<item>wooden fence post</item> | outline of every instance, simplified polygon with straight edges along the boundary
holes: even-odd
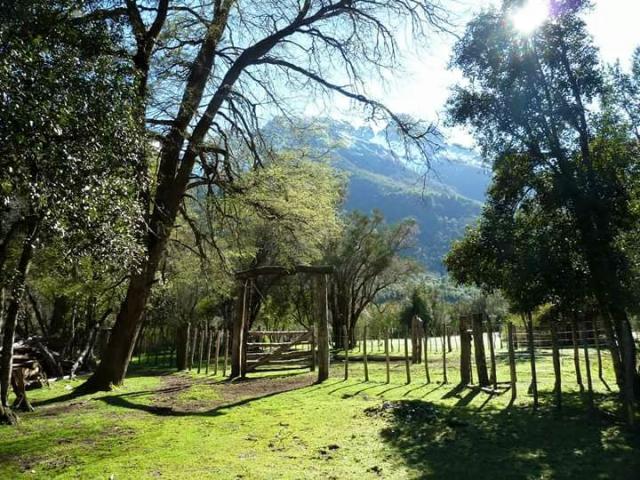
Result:
[[[599,336],[598,320],[597,317],[594,321],[594,337],[597,356],[598,372],[598,376],[600,380],[608,391],[612,391],[605,380],[603,376],[603,370],[601,348]]]
[[[198,364],[197,373],[200,374],[202,365],[203,358],[204,344],[206,333],[206,328],[202,328],[200,332],[200,338],[199,351]]]
[[[364,345],[363,354],[364,372],[365,382],[369,382],[369,373],[368,369],[367,352],[366,344],[367,334],[367,325],[365,322],[363,330],[363,337]]]
[[[311,325],[311,338],[310,347],[311,361],[311,365],[310,370],[313,372],[317,371],[316,370],[316,330],[315,325]]]
[[[237,301],[233,325],[233,336],[231,358],[231,377],[235,378],[243,376],[242,368],[244,344],[244,335],[247,297],[248,291],[247,285],[249,281],[245,281],[241,287]]]
[[[227,329],[223,330],[223,334],[225,343],[224,353],[223,374],[224,377],[226,377],[227,368],[229,352],[229,331],[230,330]]]
[[[406,376],[406,383],[409,384],[411,383],[410,360],[408,348],[408,333],[405,329],[404,342],[404,354],[405,358]]]
[[[205,374],[208,375],[210,364],[211,356],[211,352],[213,336],[213,332],[212,328],[208,328],[207,345],[207,352],[205,368]]]
[[[428,353],[427,348],[428,338],[425,332],[424,337],[424,359],[425,369],[426,383],[429,384],[431,383],[430,376],[429,366],[428,361]]]
[[[219,365],[219,358],[221,338],[224,334],[224,330],[218,329],[217,333],[216,334],[215,346],[214,359],[214,376],[217,376]]]
[[[582,379],[580,363],[580,359],[578,342],[577,337],[577,323],[576,314],[572,312],[571,317],[571,335],[573,348],[574,358],[574,364],[576,379],[580,392],[584,393],[584,387]]]
[[[487,317],[487,326],[490,354],[490,360],[491,376],[490,380],[493,385],[494,390],[497,390],[497,377],[496,358],[495,353],[493,332],[492,323],[488,314]]]
[[[535,347],[533,333],[533,321],[532,316],[529,311],[526,318],[525,323],[527,330],[527,338],[529,351],[531,371],[531,380],[530,389],[533,396],[534,401],[533,406],[534,410],[538,408],[538,399],[537,376],[535,354]]]
[[[385,330],[385,352],[386,374],[386,383],[389,384],[390,382],[390,369],[389,348],[389,334],[388,330]]]
[[[442,337],[442,350],[443,372],[443,384],[448,384],[447,369],[447,358],[446,339],[447,329],[446,324],[443,319],[443,323],[442,328],[443,328]]]
[[[557,331],[557,324],[555,320],[551,319],[551,331],[552,353],[553,364],[555,381],[553,390],[557,409],[562,410],[562,381],[561,379],[562,375],[561,371],[559,347]]]
[[[326,273],[317,277],[316,290],[316,294],[317,298],[316,303],[318,309],[317,320],[317,341],[318,383],[323,382],[329,378],[329,371],[330,353],[329,348],[328,311],[328,279]]]
[[[584,329],[582,325],[579,331],[580,337],[583,347],[585,362],[585,369],[587,381],[587,405],[589,409],[593,409],[594,405],[593,394],[593,388],[591,372],[590,365],[590,361],[588,349],[588,344],[586,336],[584,333]]]
[[[513,324],[510,322],[506,325],[508,325],[508,348],[510,372],[511,393],[511,397],[510,404],[511,405],[515,402],[517,395],[517,386],[516,365],[515,361]]]
[[[349,372],[349,345],[348,330],[346,324],[343,328],[343,335],[344,353],[345,357],[344,362],[344,380],[348,380]]]

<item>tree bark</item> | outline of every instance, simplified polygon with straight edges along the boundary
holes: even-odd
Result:
[[[9,411],[8,397],[11,380],[13,361],[13,347],[18,316],[25,289],[26,278],[33,253],[33,247],[38,231],[38,220],[34,217],[28,217],[24,224],[25,236],[22,242],[21,252],[12,281],[11,297],[7,311],[4,327],[2,345],[2,352],[0,358],[0,405],[4,416],[0,421],[14,424],[15,420]]]
[[[483,337],[484,335],[484,330],[482,326],[482,320],[483,314],[474,314],[472,318],[472,325],[475,356],[478,379],[478,384],[482,387],[486,387],[490,385],[487,368]],[[443,349],[444,347],[444,341],[443,343]]]
[[[469,385],[471,382],[471,336],[468,330],[467,318],[461,317],[459,321],[460,347],[460,385]]]

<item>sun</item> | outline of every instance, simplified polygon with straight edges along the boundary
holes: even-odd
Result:
[[[527,0],[527,2],[521,7],[512,13],[511,17],[511,21],[515,29],[522,33],[527,35],[530,34],[543,24],[549,17],[550,10],[548,0]]]

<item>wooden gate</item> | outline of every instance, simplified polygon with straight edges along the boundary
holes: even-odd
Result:
[[[308,369],[315,370],[315,339],[313,331],[250,331],[248,334],[246,356],[246,367],[245,372],[258,371],[271,371],[295,369]]]

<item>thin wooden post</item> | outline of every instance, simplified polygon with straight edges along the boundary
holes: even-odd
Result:
[[[404,340],[404,354],[405,358],[406,376],[406,383],[408,384],[412,383],[411,382],[410,361],[408,345],[408,333],[409,332],[405,331]]]
[[[425,332],[424,339],[424,359],[425,369],[426,383],[429,384],[431,383],[429,367],[428,360],[428,355],[427,348],[428,338]]]
[[[507,325],[508,329],[508,350],[510,373],[511,395],[510,406],[515,402],[517,395],[517,381],[516,368],[514,346],[514,326],[510,321]]]
[[[390,368],[389,347],[389,334],[388,330],[385,330],[385,352],[386,374],[386,383],[389,384],[390,382]]]
[[[213,366],[214,371],[213,372],[214,376],[217,376],[219,365],[219,358],[221,339],[224,335],[224,330],[218,329],[216,336],[214,358],[214,368]]]
[[[577,383],[581,392],[584,393],[584,387],[582,379],[580,363],[580,359],[578,343],[577,336],[577,323],[576,314],[572,312],[571,319],[571,333],[573,349],[574,357],[574,365]]]
[[[533,406],[534,410],[537,409],[539,404],[538,399],[537,376],[535,354],[535,348],[533,332],[533,321],[531,313],[528,311],[525,323],[527,330],[527,337],[530,360],[531,372],[531,380],[530,389],[533,396]]]
[[[446,335],[447,329],[446,325],[443,319],[443,323],[442,328],[443,328],[442,343],[442,351],[443,373],[443,384],[448,384],[447,369],[447,351],[445,343],[446,341]]]
[[[317,313],[318,350],[317,354],[318,366],[318,382],[322,382],[328,379],[329,375],[330,358],[328,320],[328,282],[327,275],[319,275],[316,286],[318,314]]]
[[[555,396],[555,402],[558,410],[562,409],[562,377],[560,361],[559,345],[557,331],[557,322],[552,319],[551,322],[551,331],[552,353],[554,373],[555,378],[553,391]]]
[[[608,384],[605,380],[603,374],[602,356],[601,351],[601,347],[599,337],[599,333],[598,322],[597,317],[594,321],[594,338],[597,355],[598,376],[600,380],[608,391],[612,391],[611,390]]]
[[[494,390],[497,390],[497,376],[496,359],[495,354],[493,332],[492,323],[490,318],[487,314],[487,327],[489,340],[490,358],[490,363],[491,375],[490,380],[493,385]]]
[[[229,345],[229,330],[225,329],[223,334],[224,336],[225,342],[224,355],[223,372],[223,376],[226,377],[227,367],[228,363]]]
[[[211,355],[212,342],[213,336],[213,332],[211,328],[208,328],[207,345],[207,354],[205,368],[205,374],[209,375],[208,374],[210,365]]]
[[[343,328],[343,332],[344,340],[343,338],[344,352],[345,357],[344,362],[344,380],[348,380],[349,372],[349,343],[347,326],[345,325]]]
[[[202,328],[200,332],[200,340],[199,351],[198,364],[197,373],[200,374],[203,360],[204,342],[206,333],[206,329]]]
[[[310,369],[312,372],[316,371],[316,329],[314,325],[312,325],[311,328],[311,339],[310,346],[311,364]]]
[[[586,396],[587,400],[587,405],[589,409],[593,409],[594,405],[593,394],[593,388],[591,372],[590,365],[590,361],[588,349],[588,343],[586,337],[584,333],[584,328],[580,328],[579,334],[583,348],[584,355],[585,361],[585,369],[587,381],[587,392]]]
[[[369,373],[368,369],[367,352],[366,344],[367,334],[367,325],[365,322],[363,330],[363,337],[364,345],[363,354],[364,372],[365,382],[369,382]]]
[[[242,366],[244,353],[243,353],[245,342],[244,336],[246,312],[247,308],[248,286],[249,281],[245,281],[242,285],[238,297],[236,305],[236,311],[234,316],[233,329],[233,339],[231,357],[231,377],[235,378],[243,376]]]

